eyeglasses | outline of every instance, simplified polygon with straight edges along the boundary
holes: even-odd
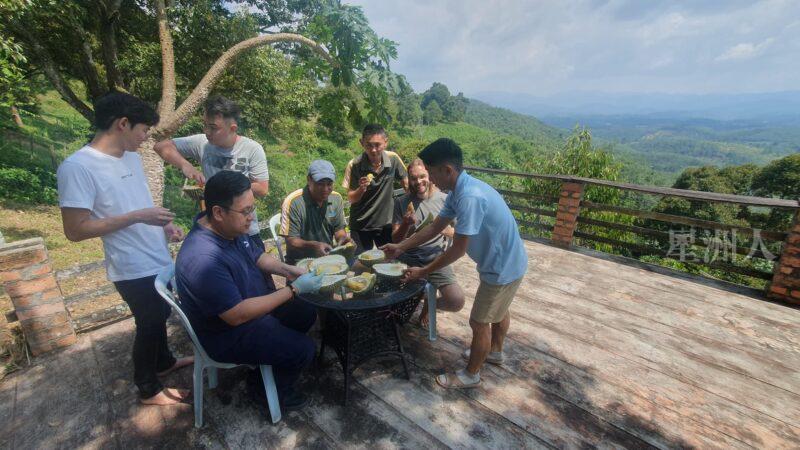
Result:
[[[256,209],[254,205],[243,210],[238,210],[226,207],[223,207],[223,209],[241,214],[246,217],[248,217],[254,214]]]

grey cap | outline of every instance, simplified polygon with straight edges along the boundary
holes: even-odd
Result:
[[[329,161],[325,160],[315,160],[310,163],[308,170],[308,174],[316,183],[324,179],[329,179],[334,182],[336,177],[334,167]]]

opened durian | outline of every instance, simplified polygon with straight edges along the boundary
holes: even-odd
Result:
[[[344,286],[353,293],[354,296],[359,296],[364,295],[370,292],[374,286],[377,276],[374,274],[368,273],[364,273],[360,275],[348,278],[344,282]]]

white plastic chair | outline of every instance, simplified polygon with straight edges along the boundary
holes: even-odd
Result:
[[[428,317],[429,321],[428,325],[429,337],[429,341],[435,341],[437,338],[436,319],[437,299],[436,300],[437,292],[435,286],[430,283],[426,283],[425,290],[428,303]]]
[[[276,229],[277,226],[279,230],[281,219],[281,212],[271,217],[269,221],[269,229],[274,241],[281,261],[285,262],[284,254],[282,248],[281,250],[281,245],[284,244],[284,238],[280,237]]]
[[[196,429],[203,426],[203,392],[204,388],[203,377],[204,370],[208,368],[208,380],[209,388],[213,389],[217,387],[217,368],[230,369],[240,366],[237,364],[216,362],[208,356],[199,341],[188,319],[180,307],[172,291],[167,285],[171,283],[175,287],[174,276],[174,266],[171,266],[158,274],[155,281],[155,288],[164,300],[176,311],[191,339],[194,349],[194,369],[193,380],[195,423]],[[281,414],[278,396],[271,365],[259,365],[268,402],[273,424],[281,420]]]

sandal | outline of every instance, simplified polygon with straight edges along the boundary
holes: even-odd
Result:
[[[467,384],[463,383],[455,372],[450,372],[443,374],[437,375],[435,378],[436,381],[441,387],[449,389],[468,389],[477,387],[481,385],[481,380],[476,381],[478,382]]]

